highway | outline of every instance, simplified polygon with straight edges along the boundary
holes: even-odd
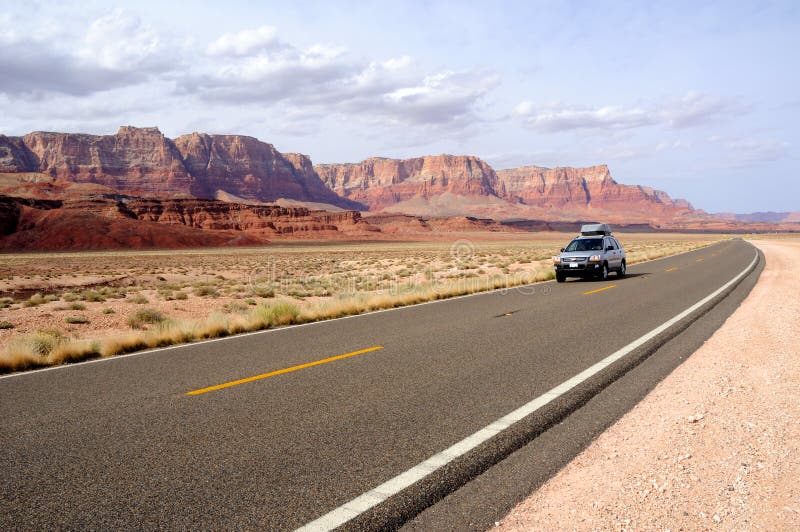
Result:
[[[680,332],[742,284],[754,282],[760,270],[757,250],[742,240],[732,240],[696,251],[630,267],[627,279],[555,282],[446,300],[349,318],[279,329],[0,378],[3,425],[0,435],[0,527],[4,529],[196,528],[292,530],[305,525],[321,530],[342,524],[349,529],[395,528],[411,522],[432,505],[449,501],[463,486],[537,439],[575,410],[637,365],[666,341],[685,357],[694,347]],[[441,517],[452,509],[415,528],[464,528]],[[505,501],[488,513],[506,510],[513,501]],[[660,379],[670,370],[655,372]]]

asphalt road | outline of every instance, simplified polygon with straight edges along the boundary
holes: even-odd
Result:
[[[0,407],[4,421],[0,435],[0,529],[201,528],[294,529],[316,519],[401,474],[557,386],[684,311],[736,277],[751,264],[757,251],[744,241],[732,241],[698,251],[630,267],[628,278],[603,282],[548,283],[342,319],[0,378]],[[345,525],[349,528],[389,528],[416,523],[417,528],[461,528],[439,510],[493,470],[559,433],[559,424],[571,411],[578,420],[585,406],[650,362],[649,355],[668,340],[672,350],[693,349],[694,343],[682,332],[723,298],[723,294],[577,387]],[[661,379],[671,368],[668,364],[652,374]],[[469,504],[462,499],[451,504],[451,512]],[[510,501],[485,511],[500,512]],[[560,446],[570,447],[569,432]]]

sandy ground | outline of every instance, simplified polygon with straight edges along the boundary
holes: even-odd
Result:
[[[754,241],[766,254],[767,264],[757,285],[739,308],[695,354],[663,381],[636,407],[602,435],[544,486],[516,507],[497,527],[502,530],[703,530],[800,530],[800,323],[800,241],[794,240]]]

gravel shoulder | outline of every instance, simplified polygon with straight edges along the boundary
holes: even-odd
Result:
[[[800,338],[800,240],[763,240],[754,242],[766,255],[766,266],[756,286],[738,309],[708,341],[643,400],[530,497],[518,505],[497,527],[501,530],[550,530],[735,529],[800,530]]]

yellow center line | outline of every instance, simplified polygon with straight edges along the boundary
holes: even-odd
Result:
[[[384,346],[375,346],[363,349],[356,351],[319,360],[294,366],[262,374],[220,384],[208,387],[187,392],[187,395],[194,396],[230,387],[255,381],[296,371],[319,365],[328,363],[382,349]]]
[[[698,258],[697,260],[696,258],[696,262],[701,262],[705,259],[702,258]]]
[[[611,285],[605,287],[594,290],[588,291],[583,293],[583,295],[589,295],[611,289],[616,287],[618,285]]]
[[[671,267],[673,268],[666,269],[665,272],[670,272],[675,271],[681,269],[678,267]]]

